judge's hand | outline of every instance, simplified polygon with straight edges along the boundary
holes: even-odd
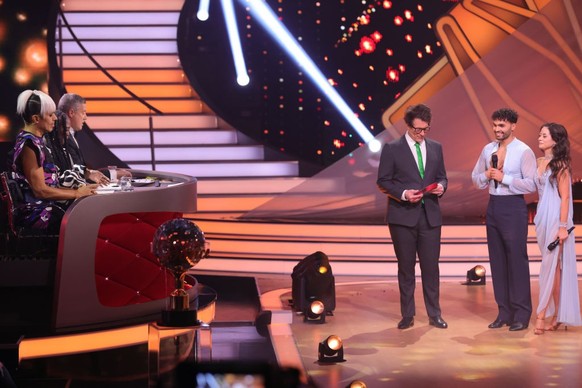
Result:
[[[87,196],[94,195],[96,190],[98,186],[97,184],[87,184],[89,185],[84,185],[79,187],[75,192],[75,197],[77,198],[81,198]]]
[[[125,169],[119,168],[117,168],[117,177],[118,179],[125,176],[132,177],[132,173],[129,171]]]
[[[88,170],[88,174],[87,178],[96,183],[100,185],[105,185],[109,184],[110,180],[101,172],[97,170]]]

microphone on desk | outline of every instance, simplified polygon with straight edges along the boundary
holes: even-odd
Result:
[[[547,249],[550,251],[551,251],[556,248],[559,243],[559,238],[555,238],[557,239],[555,240],[548,245]],[[576,227],[574,226],[573,226],[567,230],[568,234],[570,234],[573,230]]]
[[[493,153],[491,157],[491,164],[493,168],[497,169],[498,165],[498,157],[496,153]],[[494,183],[494,187],[497,188],[498,186],[498,181],[495,180]]]

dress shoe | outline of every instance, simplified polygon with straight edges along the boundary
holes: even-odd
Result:
[[[412,317],[403,317],[399,323],[398,324],[398,329],[406,329],[412,327],[414,324],[414,318]]]
[[[512,323],[509,329],[509,331],[518,331],[522,330],[527,329],[528,325],[527,323],[524,323],[517,321],[513,323]]]
[[[494,329],[500,328],[504,326],[509,326],[509,322],[503,320],[497,319],[495,321],[488,325],[489,328]]]
[[[437,316],[433,317],[429,317],[429,325],[435,326],[435,327],[444,329],[448,327],[448,324],[443,320],[441,316]]]

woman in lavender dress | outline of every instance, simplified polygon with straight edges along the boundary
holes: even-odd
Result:
[[[576,270],[575,237],[572,231],[569,235],[568,231],[573,225],[573,213],[570,145],[567,131],[561,124],[548,123],[541,126],[538,141],[540,149],[545,155],[537,160],[538,172],[536,180],[539,196],[536,214],[534,221],[538,243],[542,256],[542,261],[539,277],[539,302],[534,333],[538,335],[557,330],[562,325],[582,325],[580,310],[577,275]],[[554,250],[548,249],[548,245],[557,239],[559,243]],[[544,321],[551,318],[548,326]]]

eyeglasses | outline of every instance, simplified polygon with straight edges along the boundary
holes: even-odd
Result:
[[[423,128],[411,127],[413,126],[409,127],[414,131],[415,134],[419,134],[424,131],[425,132],[429,132],[430,130],[430,126],[428,126]]]

